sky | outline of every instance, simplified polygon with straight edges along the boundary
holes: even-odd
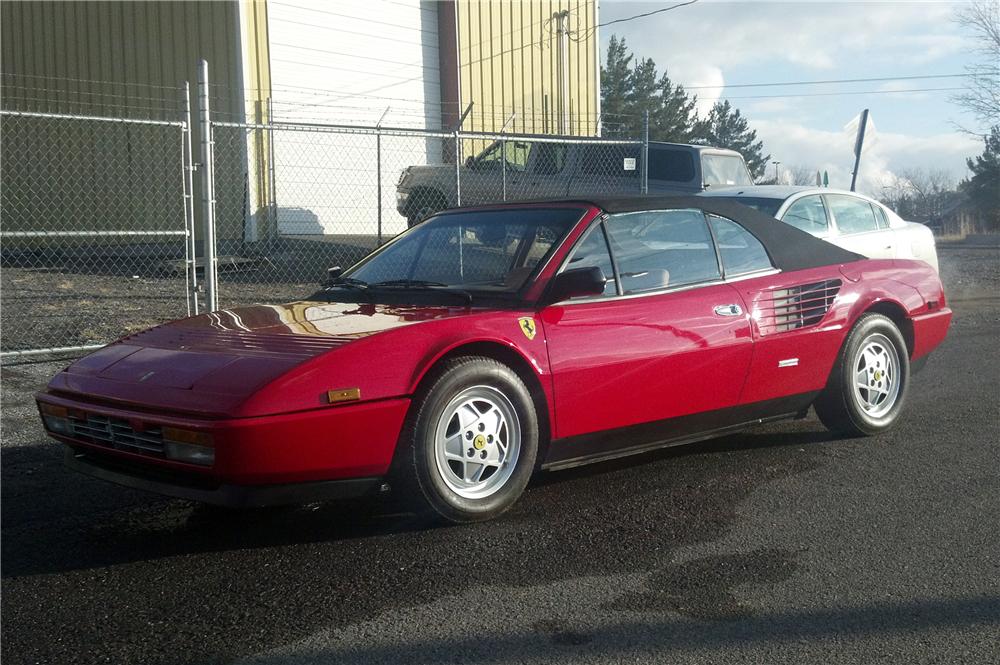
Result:
[[[962,132],[961,128],[976,130],[976,122],[949,99],[958,90],[928,90],[961,87],[963,78],[931,78],[789,86],[739,87],[747,84],[963,74],[974,57],[968,54],[970,38],[951,18],[961,2],[883,2],[829,1],[767,2],[700,0],[695,4],[639,19],[600,28],[603,54],[612,35],[622,36],[636,57],[649,57],[676,82],[698,95],[700,111],[706,112],[718,98],[729,99],[749,120],[780,169],[795,166],[828,171],[831,186],[848,188],[853,166],[854,135],[844,127],[867,107],[876,131],[862,158],[858,189],[873,194],[910,169],[942,169],[956,181],[966,176],[965,158],[982,152],[982,140]],[[599,21],[603,23],[663,8],[677,2],[635,2],[599,0]]]

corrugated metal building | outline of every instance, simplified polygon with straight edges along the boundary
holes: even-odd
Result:
[[[0,7],[3,108],[78,114],[177,119],[178,84],[197,80],[197,63],[202,57],[210,62],[213,117],[224,120],[262,121],[270,111],[276,120],[371,125],[383,118],[386,125],[452,130],[464,109],[473,105],[462,129],[497,132],[513,114],[507,131],[591,135],[598,133],[599,83],[597,0],[474,1],[369,0],[319,3],[302,0],[233,0],[221,2],[4,2]],[[274,155],[262,132],[217,134],[217,157],[235,162],[219,170],[219,237],[249,242],[274,233],[341,233],[348,218],[351,232],[368,232],[372,180],[371,147],[355,138],[274,136]],[[384,171],[384,188],[390,197],[401,163],[431,163],[450,158],[438,140],[400,139],[382,147],[397,157]],[[106,190],[116,184],[95,181],[75,185],[105,194],[104,200],[140,194]],[[112,217],[97,210],[79,212],[93,224],[116,224]],[[277,224],[260,214],[277,200]],[[336,158],[343,169],[318,173]],[[316,193],[340,178],[340,189]],[[274,169],[274,192],[270,188],[269,169]],[[17,168],[7,162],[5,178]],[[72,154],[70,142],[62,154]]]

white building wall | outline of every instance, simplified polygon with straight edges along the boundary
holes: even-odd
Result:
[[[277,121],[363,125],[375,125],[381,118],[383,126],[439,129],[440,122],[440,93],[436,2],[414,0],[341,0],[326,2],[268,0],[268,24],[273,118]],[[279,234],[375,234],[378,219],[375,137],[355,134],[279,131],[274,136],[276,196]],[[405,220],[395,212],[395,187],[404,166],[440,161],[440,141],[415,138],[384,137],[382,143],[382,201],[383,231],[389,235],[405,229]]]

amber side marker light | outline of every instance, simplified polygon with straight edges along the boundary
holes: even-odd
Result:
[[[355,401],[361,398],[360,388],[349,388],[351,389],[330,390],[326,393],[328,402],[332,404],[335,403],[347,401]]]
[[[44,425],[49,432],[65,436],[71,436],[73,432],[68,418],[69,414],[69,410],[65,407],[39,402],[38,405],[43,421]]]
[[[204,432],[164,426],[161,431],[164,445],[164,454],[168,459],[206,466],[211,466],[214,462],[215,456],[214,443],[212,435]]]

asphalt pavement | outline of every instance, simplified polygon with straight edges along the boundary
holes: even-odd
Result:
[[[500,520],[472,526],[426,529],[381,500],[235,513],[149,495],[71,473],[61,466],[61,447],[44,438],[30,397],[62,364],[49,362],[3,368],[1,482],[2,663],[246,663],[274,665],[292,663],[996,663],[1000,658],[1000,257],[998,248],[941,247],[942,276],[956,317],[949,338],[912,382],[909,405],[898,428],[873,439],[837,439],[811,417],[695,445],[538,477],[518,504]]]

